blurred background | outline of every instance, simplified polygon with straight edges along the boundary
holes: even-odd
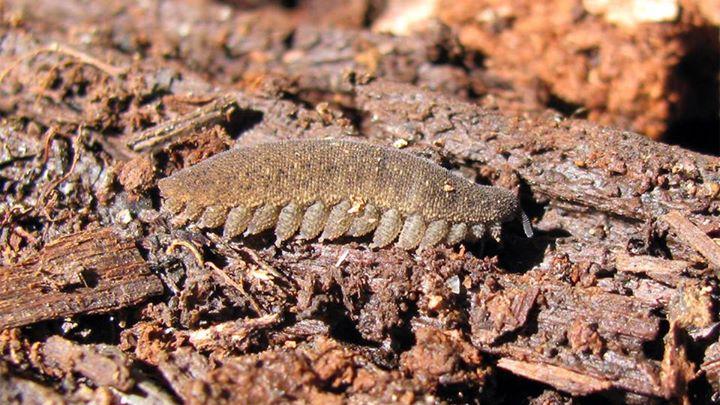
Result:
[[[720,89],[718,81],[720,62],[720,0],[434,0],[352,0],[344,2],[321,0],[279,1],[229,1],[225,4],[259,13],[283,13],[290,24],[312,24],[352,29],[371,28],[374,32],[416,37],[437,28],[437,22],[447,25],[462,51],[454,55],[448,48],[443,56],[457,58],[449,63],[460,67],[467,75],[461,74],[467,97],[512,96],[512,104],[504,107],[520,111],[550,108],[562,113],[632,130],[656,139],[709,153],[718,153],[720,139],[719,112]],[[448,60],[438,59],[437,64],[448,64]]]
[[[536,113],[549,108],[563,114],[638,132],[654,139],[717,155],[720,148],[720,89],[718,79],[720,63],[720,1],[716,0],[334,0],[187,0],[183,9],[168,1],[92,1],[20,0],[1,3],[5,24],[64,41],[114,49],[144,57],[172,59],[222,85],[257,83],[263,76],[284,77],[296,84],[299,96],[314,102],[324,98],[342,104],[338,97],[343,91],[338,71],[363,70],[373,75],[441,90],[511,114]],[[5,52],[11,52],[12,41],[5,41]]]

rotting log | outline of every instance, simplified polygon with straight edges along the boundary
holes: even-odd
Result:
[[[658,396],[683,394],[683,387],[661,382],[664,372],[685,369],[684,356],[666,355],[664,363],[643,353],[645,348],[661,343],[664,314],[658,307],[666,306],[675,291],[675,278],[685,282],[679,259],[692,262],[672,251],[674,270],[662,273],[648,261],[617,264],[619,238],[582,239],[583,227],[594,221],[618,234],[621,225],[624,237],[643,233],[641,221],[652,221],[673,208],[688,215],[705,234],[717,228],[718,159],[647,141],[637,135],[551,115],[509,118],[501,113],[412,86],[377,81],[367,86],[347,87],[348,81],[334,82],[346,72],[320,67],[343,65],[359,56],[348,48],[344,59],[329,59],[322,33],[307,29],[295,36],[291,51],[304,50],[303,58],[285,61],[297,71],[319,73],[301,76],[301,89],[356,92],[357,127],[340,125],[339,119],[311,102],[281,95],[284,89],[262,97],[216,85],[236,78],[225,65],[215,82],[193,81],[191,71],[179,68],[183,79],[174,78],[162,91],[173,94],[146,108],[164,110],[171,118],[182,112],[172,107],[189,88],[196,95],[233,93],[238,109],[245,113],[239,143],[291,137],[337,136],[354,130],[366,140],[387,142],[388,137],[409,139],[410,146],[444,145],[443,151],[456,167],[475,172],[482,179],[507,187],[528,184],[521,194],[548,206],[542,221],[553,215],[569,235],[557,237],[556,253],[539,251],[547,261],[569,251],[566,265],[557,278],[518,277],[495,271],[491,274],[501,288],[485,292],[480,282],[468,283],[474,298],[487,300],[486,317],[475,307],[476,322],[459,326],[446,319],[468,320],[469,303],[447,285],[454,279],[459,292],[466,281],[493,271],[476,263],[476,257],[460,255],[440,268],[410,260],[405,253],[390,250],[366,251],[354,245],[327,245],[289,253],[286,249],[266,260],[299,286],[282,296],[265,273],[228,265],[228,281],[235,277],[265,306],[291,313],[294,302],[310,322],[328,307],[347,315],[347,321],[367,340],[381,342],[393,331],[409,332],[413,321],[438,323],[455,333],[473,332],[474,342],[501,368],[579,395],[610,390]],[[166,311],[146,311],[155,322],[146,334],[158,340],[151,332],[166,330],[167,338],[193,336],[193,342],[213,356],[226,350],[227,343],[202,339],[207,331],[227,342],[242,323],[235,320],[241,300],[223,299],[239,293],[206,273],[202,283],[178,282],[179,309],[176,300],[168,300]],[[181,359],[183,353],[159,345],[153,355],[162,359],[158,368],[182,399],[190,398],[196,378],[209,372],[205,353],[185,347],[189,360]],[[67,116],[82,122],[81,114],[61,103],[40,109],[34,104],[44,99],[31,92],[21,92],[17,97],[26,108],[7,115],[22,116],[32,107],[31,122],[50,123]],[[76,297],[86,284],[96,289],[82,267],[68,268],[64,275],[42,278],[47,294]],[[142,134],[164,144],[224,118],[215,107],[204,119],[170,120],[188,125],[175,132],[162,123]],[[170,68],[145,57],[142,70],[128,72],[128,83],[165,83]],[[175,323],[177,314],[193,311],[199,321],[212,323],[191,331],[161,326]],[[81,112],[96,114],[93,104],[112,105],[113,92],[99,97],[76,97]],[[718,349],[707,349],[703,368],[714,387],[718,380]],[[211,53],[183,43],[179,59],[187,67]],[[567,270],[598,264],[585,280],[573,280]],[[211,387],[236,389],[240,394],[248,392],[231,379],[216,378]],[[159,242],[147,248],[166,265],[172,257]],[[220,252],[220,261],[248,258],[248,254],[228,249]],[[285,365],[287,357],[275,356],[262,364],[262,369]],[[117,124],[126,136],[136,129],[124,114]],[[672,263],[645,250],[641,254],[660,265]],[[168,18],[156,20],[172,28],[173,34],[182,20]],[[682,346],[681,340],[666,339],[668,354]],[[118,25],[115,38],[132,38],[132,32]],[[148,241],[156,237],[156,223],[146,228]],[[418,316],[404,310],[408,301],[418,306]],[[662,283],[635,277],[635,269]],[[419,338],[394,347],[419,346]],[[204,248],[217,251],[220,243],[208,243]],[[528,269],[510,265],[503,272]],[[237,368],[230,367],[227,375],[237,376]],[[206,41],[190,42],[209,49]],[[197,39],[198,24],[190,24]],[[246,36],[234,45],[247,45]],[[406,79],[422,84],[422,77]],[[42,40],[52,35],[40,30]],[[137,289],[127,288],[125,292],[139,294]],[[190,234],[195,240],[203,240],[199,234]],[[24,265],[12,269],[28,272]],[[151,123],[161,119],[149,114]],[[164,40],[150,34],[160,44]],[[206,26],[217,27],[216,20]]]

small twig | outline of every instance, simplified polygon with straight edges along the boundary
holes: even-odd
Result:
[[[137,152],[147,149],[154,149],[166,144],[195,130],[201,129],[222,121],[227,121],[229,117],[237,106],[235,97],[231,95],[224,95],[213,102],[194,111],[176,118],[159,124],[135,135],[125,144],[132,150]]]
[[[234,280],[223,270],[219,268],[213,263],[207,261],[206,265],[212,269],[214,273],[218,275],[224,282],[234,288],[243,296],[248,300],[257,314],[261,315],[265,312],[257,302],[252,295],[247,292],[242,285]]]
[[[224,271],[211,262],[206,262],[196,246],[190,242],[185,240],[176,239],[172,241],[166,250],[166,254],[173,254],[178,247],[183,247],[189,250],[194,257],[196,262],[199,267],[204,268],[208,267],[224,281],[227,284],[239,291],[251,304],[256,313],[260,315],[264,313],[264,312],[260,306],[252,296],[246,291],[242,285],[234,280]]]
[[[18,218],[24,216],[34,209],[31,207],[24,207],[17,205],[11,207],[5,206],[0,207],[0,227],[3,227],[9,225]]]
[[[20,226],[16,226],[13,230],[14,233],[22,237],[32,244],[37,243],[37,238],[36,238],[30,233]]]
[[[344,261],[345,261],[349,254],[349,250],[347,249],[343,249],[338,259],[335,264],[335,267],[340,267]]]
[[[685,216],[677,211],[672,211],[660,218],[669,225],[678,237],[686,244],[694,249],[701,254],[707,259],[709,264],[717,270],[720,270],[720,246],[716,243]]]
[[[36,206],[36,210],[44,206],[47,197],[49,193],[53,190],[59,185],[68,179],[73,173],[81,156],[80,148],[79,147],[82,130],[82,126],[78,130],[78,135],[73,143],[75,144],[73,148],[74,152],[73,160],[70,168],[64,175],[57,179],[49,183],[43,190],[38,200]],[[48,141],[52,138],[48,135]],[[49,217],[46,212],[46,217],[50,218]]]
[[[285,279],[284,276],[271,266],[269,265],[263,260],[253,251],[250,249],[244,248],[243,252],[248,255],[257,266],[266,274],[271,275],[276,278],[281,279]]]
[[[48,130],[44,143],[43,159],[42,161],[43,165],[47,164],[48,160],[49,160],[51,144],[53,139],[57,133],[57,132],[54,126],[48,129]]]
[[[114,66],[104,62],[92,56],[73,48],[54,43],[48,47],[48,52],[53,52],[62,53],[77,59],[82,63],[93,66],[109,75],[110,76],[115,77],[125,74],[127,69]]]
[[[202,268],[205,262],[203,256],[193,244],[188,241],[176,239],[172,241],[166,250],[167,255],[173,254],[178,247],[184,247],[190,251],[193,255],[198,266]]]
[[[57,43],[51,43],[51,44],[40,48],[19,57],[0,73],[0,83],[4,80],[8,74],[22,63],[33,59],[43,53],[58,53],[66,55],[76,59],[81,63],[92,66],[112,77],[118,77],[126,72],[126,68],[119,68],[104,62],[90,55],[65,45],[61,45]]]

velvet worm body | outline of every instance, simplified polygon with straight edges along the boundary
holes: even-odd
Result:
[[[159,181],[164,208],[176,215],[178,222],[196,221],[203,228],[223,228],[225,237],[257,234],[274,227],[277,246],[295,235],[302,239],[332,240],[343,236],[360,237],[374,232],[372,246],[383,247],[395,241],[403,249],[422,249],[442,243],[452,244],[490,236],[498,239],[502,223],[521,219],[527,237],[532,236],[532,229],[515,196],[505,189],[475,184],[427,160],[399,150],[360,142],[340,140],[301,140],[267,143],[226,151]]]

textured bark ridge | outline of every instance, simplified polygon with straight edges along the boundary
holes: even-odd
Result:
[[[0,286],[0,329],[32,324],[40,321],[82,314],[114,311],[120,308],[137,304],[164,291],[159,279],[151,273],[132,241],[119,239],[111,229],[106,229],[82,232],[57,239],[48,244],[39,254],[26,260],[22,264],[0,268],[0,275],[5,281]]]

